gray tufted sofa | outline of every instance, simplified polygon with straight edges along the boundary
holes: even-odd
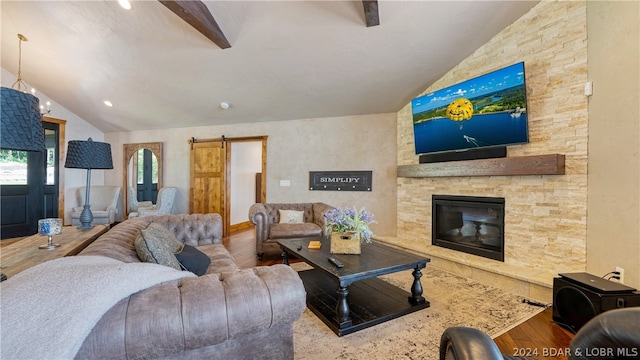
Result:
[[[249,210],[249,219],[251,223],[255,225],[256,252],[260,261],[266,249],[280,249],[276,242],[279,239],[316,237],[325,235],[325,222],[324,213],[334,208],[324,203],[317,202],[315,203],[257,203],[251,206]],[[279,210],[287,210],[304,211],[303,218],[305,222],[296,224],[284,223],[280,224]]]
[[[286,265],[278,265],[240,269],[222,244],[222,223],[219,214],[149,216],[131,219],[117,225],[99,238],[78,255],[101,255],[127,262],[139,262],[134,245],[137,232],[152,222],[160,223],[175,234],[179,241],[194,246],[212,258],[207,274],[200,277],[166,282],[144,290],[122,300],[106,313],[84,341],[75,359],[293,359],[293,323],[304,311],[306,294],[298,274]]]

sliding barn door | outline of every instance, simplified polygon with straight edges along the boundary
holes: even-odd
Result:
[[[226,156],[227,148],[224,141],[193,142],[192,145],[190,160],[190,213],[217,213],[222,216],[223,224],[223,234],[227,236],[227,213],[225,204],[226,174]]]

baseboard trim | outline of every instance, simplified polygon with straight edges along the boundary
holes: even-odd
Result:
[[[230,224],[229,231],[230,232],[234,232],[246,229],[252,228],[254,226],[248,221],[240,223],[231,225]]]

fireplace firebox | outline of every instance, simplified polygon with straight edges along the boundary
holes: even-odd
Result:
[[[504,261],[504,212],[505,202],[504,198],[437,195],[432,195],[432,244],[451,249],[500,261]]]

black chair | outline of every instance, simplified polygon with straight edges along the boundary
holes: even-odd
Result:
[[[640,307],[631,307],[606,311],[593,318],[578,331],[570,344],[570,351],[568,359],[640,359]],[[465,360],[469,359],[480,360],[527,359],[533,359],[502,354],[493,340],[485,333],[477,329],[464,327],[452,327],[445,330],[440,340],[440,360]],[[542,355],[542,348],[538,353]]]

